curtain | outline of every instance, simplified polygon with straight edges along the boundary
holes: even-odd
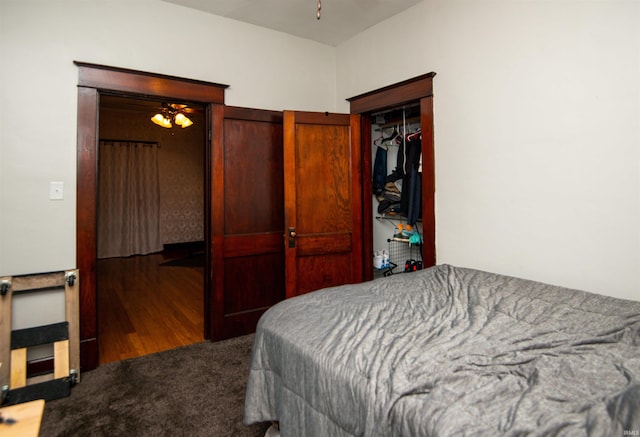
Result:
[[[158,252],[163,248],[160,235],[159,215],[160,207],[158,164],[158,143],[118,141],[100,141],[98,167],[98,239],[97,244],[98,258],[120,257]]]

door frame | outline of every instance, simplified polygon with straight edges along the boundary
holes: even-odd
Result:
[[[99,95],[106,92],[127,97],[171,99],[201,103],[205,106],[208,121],[205,151],[205,234],[204,317],[204,337],[209,340],[211,319],[210,309],[211,291],[211,161],[213,146],[212,129],[213,105],[224,105],[224,92],[228,85],[219,84],[89,63],[74,61],[78,69],[77,156],[76,235],[76,261],[80,279],[80,366],[83,371],[94,369],[98,366],[96,271],[97,255],[97,170],[99,131]]]
[[[404,81],[346,99],[350,104],[350,113],[362,115],[361,130],[362,145],[363,247],[363,273],[365,280],[373,279],[373,263],[366,261],[371,259],[373,252],[373,213],[371,200],[372,190],[372,159],[370,150],[371,140],[371,119],[370,114],[395,107],[416,102],[420,102],[420,118],[422,133],[422,165],[423,171],[422,184],[423,260],[425,267],[435,265],[436,257],[435,234],[436,230],[435,215],[435,169],[434,140],[433,83],[434,71]]]

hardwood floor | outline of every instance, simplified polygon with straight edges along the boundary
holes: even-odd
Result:
[[[199,266],[170,266],[161,264],[171,260],[168,253],[122,258],[114,258],[98,260],[97,267],[97,297],[99,364],[131,358],[198,342],[204,341],[204,311],[203,282],[204,268]],[[171,253],[172,258],[180,258],[181,253]]]

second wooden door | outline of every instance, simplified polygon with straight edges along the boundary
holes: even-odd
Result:
[[[360,115],[284,111],[285,249],[286,296],[290,297],[326,287],[362,281],[362,233],[360,131]]]

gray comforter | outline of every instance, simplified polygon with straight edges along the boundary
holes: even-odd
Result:
[[[524,435],[611,436],[640,435],[640,302],[622,300],[480,271],[443,265],[415,273],[400,274],[367,283],[330,288],[283,301],[265,313],[258,324],[245,402],[245,423],[279,420],[282,436],[509,436]]]

